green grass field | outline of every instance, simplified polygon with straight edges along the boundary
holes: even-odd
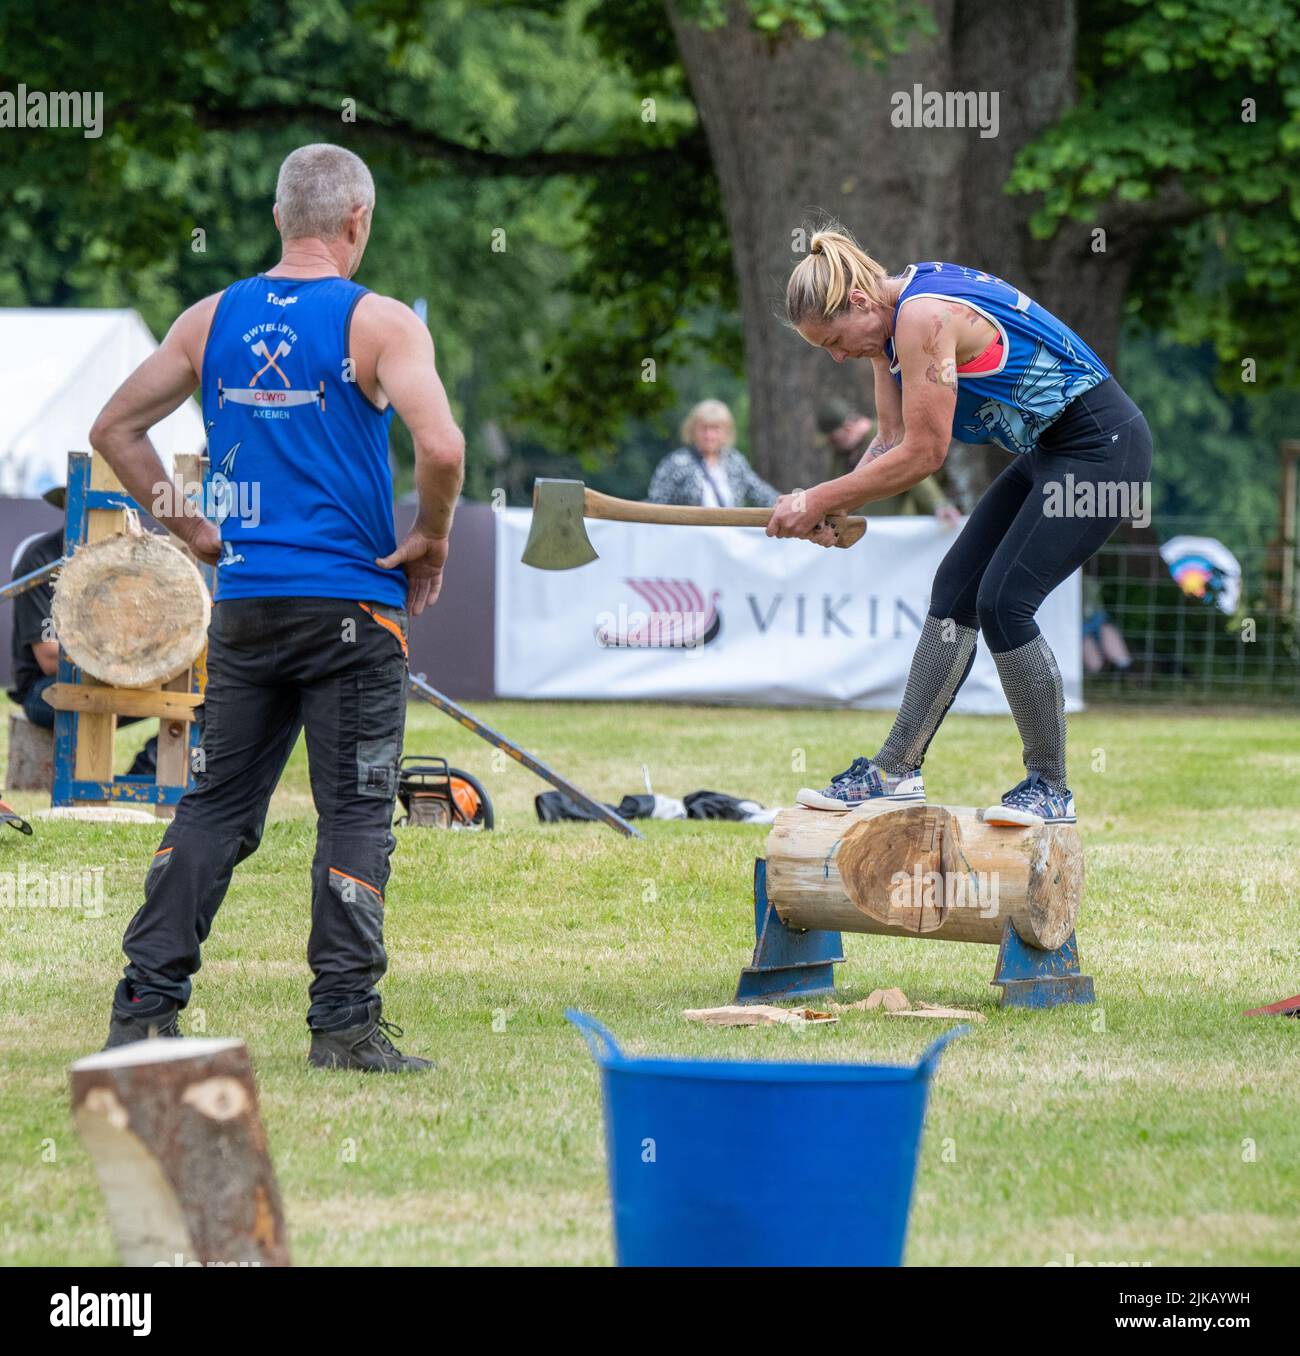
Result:
[[[753,944],[749,876],[766,830],[740,825],[651,824],[642,843],[593,825],[539,826],[531,808],[542,783],[427,706],[411,708],[407,751],[441,753],[485,779],[497,805],[499,831],[486,835],[401,830],[388,893],[386,1015],[405,1026],[404,1048],[440,1061],[431,1078],[381,1079],[306,1069],[307,883],[314,828],[301,744],[274,804],[261,852],[240,868],[206,950],[185,1032],[244,1037],[251,1051],[298,1264],[604,1264],[612,1261],[596,1070],[562,1010],[571,1004],[599,1016],[632,1051],[722,1057],[910,1061],[944,1025],[848,1011],[834,1027],[707,1030],[681,1019],[681,1009],[727,1002]],[[981,1009],[988,1019],[946,1053],[932,1095],[913,1209],[909,1264],[1297,1264],[1300,1260],[1300,1021],[1243,1018],[1240,1011],[1300,991],[1300,717],[1271,714],[1105,710],[1071,718],[1072,775],[1087,852],[1088,886],[1079,934],[1084,970],[1096,977],[1098,1007],[1003,1013],[994,1006],[993,949],[848,936],[839,985],[849,999],[895,984],[913,998]],[[114,1255],[97,1185],[67,1113],[67,1065],[103,1042],[123,931],[162,828],[41,822],[33,839],[5,832],[0,870],[104,868],[104,913],[11,907],[0,910],[0,1057],[1,1257],[8,1264],[111,1263]],[[640,788],[642,762],[665,794],[712,788],[780,804],[879,743],[887,714],[611,705],[495,703],[479,714],[592,792],[611,800]],[[925,767],[932,801],[984,804],[1022,776],[1010,718],[950,718]],[[144,734],[119,738],[123,766]],[[45,797],[13,795],[19,809],[40,809]]]

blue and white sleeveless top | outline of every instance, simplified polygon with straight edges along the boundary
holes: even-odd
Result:
[[[921,297],[951,299],[965,304],[988,320],[998,332],[1001,351],[995,366],[972,373],[958,369],[953,438],[966,443],[996,442],[1012,453],[1032,452],[1041,434],[1075,397],[1107,380],[1111,374],[1101,360],[1068,326],[1016,288],[991,274],[951,263],[927,262],[911,264],[902,275],[904,284],[895,314],[909,301]],[[884,345],[892,374],[901,385],[901,373],[892,338]]]
[[[388,456],[388,432],[392,410],[379,411],[355,382],[348,348],[351,316],[366,289],[344,278],[299,279],[257,276],[233,284],[223,292],[212,321],[203,359],[202,398],[210,465],[209,503],[223,539],[223,553],[217,569],[216,600],[286,596],[329,597],[404,607],[406,586],[403,570],[381,570],[373,561],[395,550],[392,477]]]

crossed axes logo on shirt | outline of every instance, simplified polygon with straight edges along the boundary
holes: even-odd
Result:
[[[251,346],[251,351],[255,356],[265,358],[266,362],[253,376],[248,383],[250,387],[256,385],[261,376],[270,368],[274,368],[276,372],[281,378],[286,388],[290,386],[289,379],[278,365],[277,360],[291,353],[290,345],[282,340],[278,343],[275,353],[271,353],[265,340],[260,340]]]

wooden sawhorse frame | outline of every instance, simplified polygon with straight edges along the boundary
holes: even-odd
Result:
[[[46,699],[56,709],[52,806],[118,805],[153,806],[159,818],[170,818],[191,781],[191,750],[199,740],[193,713],[204,697],[206,649],[190,668],[169,681],[141,689],[118,688],[103,683],[73,665],[61,649],[57,682],[48,689]],[[81,545],[96,542],[124,530],[127,508],[138,508],[100,453],[69,453],[65,527],[65,553],[70,555]],[[157,776],[114,775],[115,736],[118,716],[159,717]],[[173,484],[186,498],[202,494],[207,459],[192,453],[175,457]],[[210,586],[212,573],[199,565]],[[156,625],[166,626],[167,617],[159,617]]]

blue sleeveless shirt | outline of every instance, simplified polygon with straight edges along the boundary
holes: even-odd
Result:
[[[228,286],[218,302],[206,343],[201,384],[210,468],[209,503],[224,544],[216,575],[216,601],[258,597],[311,596],[405,606],[405,572],[380,569],[373,561],[395,549],[388,430],[393,410],[378,411],[353,379],[347,339],[353,310],[367,289],[343,278],[297,279],[259,275]]]
[[[921,297],[949,299],[965,304],[988,320],[998,332],[1003,351],[997,367],[980,373],[958,373],[952,437],[966,443],[996,442],[1012,453],[1032,452],[1042,432],[1061,414],[1073,398],[1109,379],[1110,373],[1099,357],[1066,325],[1015,287],[988,273],[950,263],[927,262],[910,265],[902,275],[904,284],[895,314],[909,301]],[[901,373],[892,337],[884,346],[894,379],[901,384]]]

